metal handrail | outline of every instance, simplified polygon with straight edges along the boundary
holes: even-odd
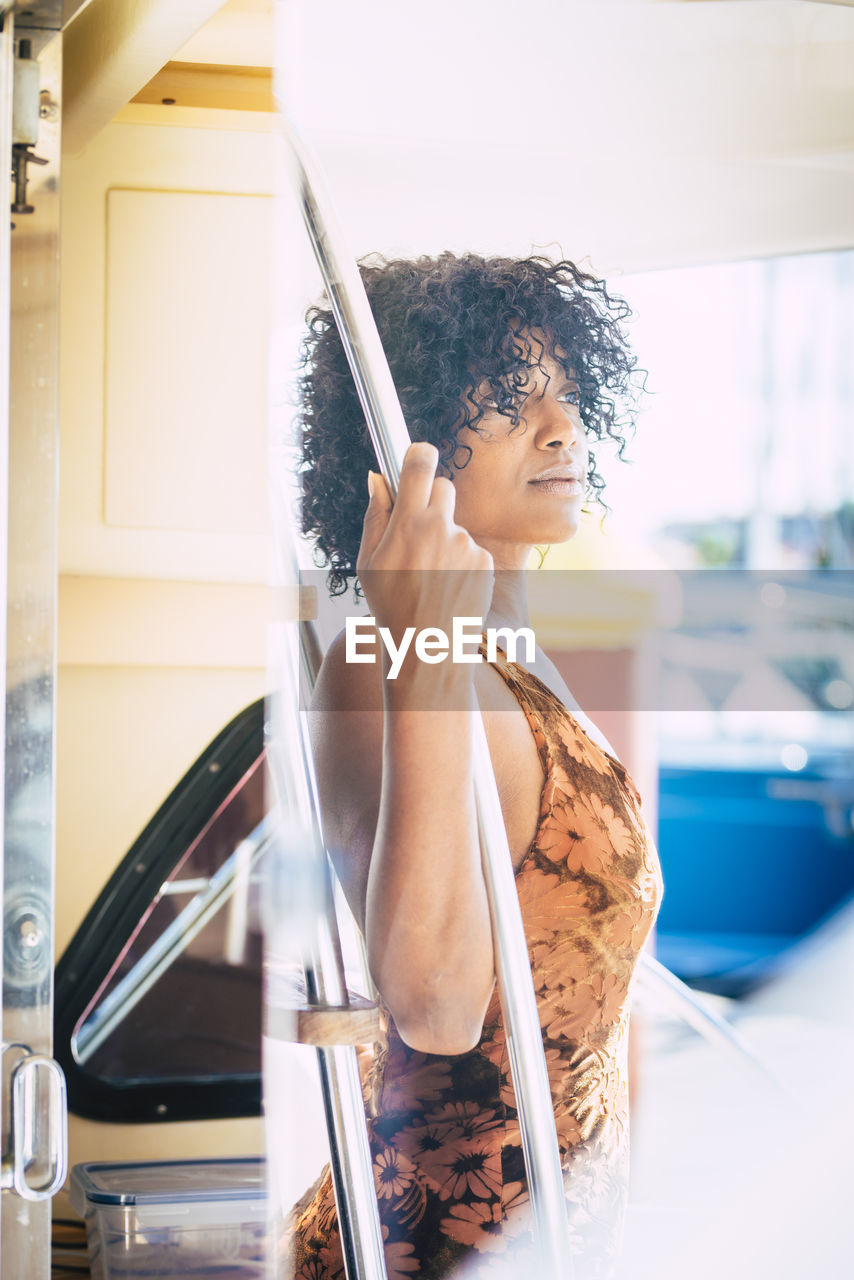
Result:
[[[306,716],[299,695],[303,658],[296,626],[285,624],[281,634],[280,686],[272,705],[268,759],[282,819],[288,826],[284,846],[309,859],[315,873],[314,915],[308,926],[302,921],[306,993],[311,1003],[344,1007],[349,1001],[322,830],[313,757]],[[381,1229],[356,1048],[345,1045],[317,1047],[317,1060],[330,1149],[330,1162],[347,1280],[385,1280],[386,1272]],[[289,547],[293,577],[298,572],[293,542]]]
[[[644,952],[640,956],[637,973],[638,985],[654,992],[661,1002],[669,1006],[679,1018],[710,1043],[737,1058],[755,1072],[780,1095],[792,1096],[780,1078],[764,1063],[734,1026],[665,966],[648,953]]]

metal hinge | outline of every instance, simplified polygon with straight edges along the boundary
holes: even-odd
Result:
[[[40,69],[38,61],[31,57],[32,44],[29,38],[21,37],[18,41],[13,66],[13,91],[11,176],[14,187],[14,196],[11,206],[12,213],[18,215],[34,213],[34,207],[27,201],[28,171],[30,164],[44,165],[49,162],[32,151],[38,140],[39,120],[44,111],[40,86]]]

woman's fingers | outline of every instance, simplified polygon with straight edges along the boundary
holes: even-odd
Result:
[[[453,523],[455,504],[455,491],[453,483],[449,479],[436,476],[439,454],[434,445],[424,442],[417,442],[410,446],[405,456],[398,493],[394,506],[394,521],[400,523],[420,515],[428,508],[443,515],[449,524]]]
[[[360,573],[371,567],[384,567],[413,568],[424,559],[419,553],[435,556],[438,547],[446,543],[445,552],[449,550],[454,536],[464,533],[454,525],[455,487],[449,479],[435,476],[439,455],[437,448],[426,442],[416,442],[409,447],[404,459],[397,495],[393,502],[387,482],[380,474],[370,471],[368,479],[370,497],[363,524],[363,530],[356,571]],[[443,555],[440,551],[438,561],[433,567],[440,567]],[[458,558],[460,549],[457,545],[454,549]],[[452,567],[465,567],[463,562]]]
[[[434,479],[429,503],[430,507],[442,513],[451,524],[453,522],[455,509],[456,490],[452,481],[443,477],[438,477]]]
[[[451,483],[435,477],[439,454],[435,446],[427,442],[415,442],[409,446],[404,458],[397,495],[393,502],[386,480],[379,473],[369,472],[369,502],[363,522],[363,532],[357,566],[366,566],[377,549],[391,522],[395,531],[407,527],[427,510],[435,502],[444,513],[453,515],[453,493]]]
[[[438,451],[435,446],[426,442],[417,442],[410,445],[404,458],[397,495],[394,506],[395,519],[403,519],[421,513],[429,504],[439,457]]]
[[[391,494],[385,479],[381,474],[369,470],[368,477],[369,500],[363,521],[363,530],[357,562],[357,572],[369,563],[387,528],[392,510]]]

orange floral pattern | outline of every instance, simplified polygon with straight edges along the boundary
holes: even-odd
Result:
[[[657,857],[644,820],[637,791],[622,765],[597,745],[548,688],[524,668],[499,657],[496,667],[516,696],[529,721],[546,773],[537,832],[516,879],[534,981],[566,1189],[569,1245],[583,1280],[611,1276],[621,1232],[627,1187],[628,1122],[626,1052],[631,978],[641,949],[655,919],[662,888]],[[453,1275],[500,1277],[500,1259],[530,1245],[529,1204],[516,1102],[499,999],[495,993],[487,1011],[481,1041],[472,1052],[448,1058],[416,1052],[404,1045],[389,1014],[383,1010],[382,1034],[365,1082],[366,1105],[389,1280],[436,1280]],[[328,1175],[294,1227],[294,1256],[298,1280],[342,1280],[343,1264],[331,1180]]]

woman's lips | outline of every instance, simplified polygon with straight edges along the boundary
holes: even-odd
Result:
[[[579,480],[572,478],[547,477],[541,480],[533,480],[528,483],[546,493],[565,497],[583,495],[583,486]]]

